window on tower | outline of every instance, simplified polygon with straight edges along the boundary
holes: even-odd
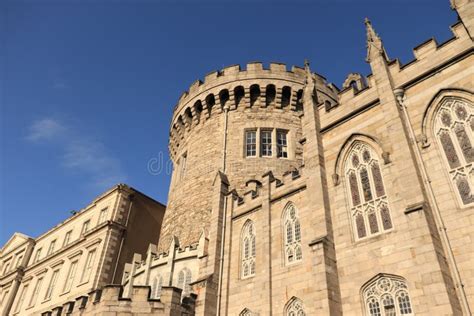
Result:
[[[251,131],[246,131],[245,135],[246,145],[246,157],[255,157],[257,153],[256,148],[256,131],[254,130],[249,130]]]
[[[270,130],[262,130],[261,133],[261,155],[264,157],[271,157],[272,155],[272,131]]]
[[[287,131],[281,130],[277,130],[277,157],[280,158],[288,158],[287,141]]]

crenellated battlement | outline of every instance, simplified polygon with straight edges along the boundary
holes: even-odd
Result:
[[[444,63],[449,63],[453,56],[453,48],[461,54],[472,52],[473,48],[473,42],[466,30],[461,21],[460,21],[450,27],[454,36],[442,43],[438,43],[435,38],[431,38],[415,47],[413,50],[414,59],[407,63],[403,64],[397,59],[392,60],[388,62],[389,70],[393,77],[397,86],[404,87],[410,86],[414,82],[425,72],[433,71],[440,67]]]
[[[214,116],[227,111],[254,109],[275,109],[279,111],[302,111],[302,99],[305,80],[305,70],[294,65],[289,72],[285,64],[277,63],[271,63],[268,69],[264,69],[263,63],[255,62],[247,64],[245,71],[238,65],[232,65],[221,70],[212,72],[206,75],[203,81],[197,80],[190,86],[189,90],[182,94],[175,108],[170,131],[170,140],[169,147],[172,158],[176,155],[181,144],[191,130]],[[327,85],[325,78],[317,74],[313,74],[316,81],[318,90],[333,102],[337,103],[336,91],[331,87]]]
[[[281,179],[275,178],[271,172],[264,173],[261,178],[269,177],[269,187],[265,187],[266,184],[252,179],[252,180],[247,181],[247,189],[243,194],[239,195],[236,190],[232,190],[233,202],[233,208],[236,215],[246,211],[247,210],[256,208],[261,205],[263,196],[261,194],[262,190],[270,190],[270,199],[275,199],[298,187],[304,186],[304,181],[301,181],[303,173],[304,167],[299,168],[293,168],[284,173],[283,174]]]
[[[182,299],[182,290],[175,287],[162,287],[160,298],[156,299],[151,297],[151,286],[133,286],[130,297],[124,297],[124,288],[120,285],[108,285],[100,289],[91,292],[87,295],[81,296],[62,305],[51,308],[51,310],[43,312],[41,316],[60,315],[153,315],[190,315],[194,313],[195,307],[196,295],[192,294]]]

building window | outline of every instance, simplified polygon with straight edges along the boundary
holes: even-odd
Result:
[[[83,224],[81,234],[84,234],[88,232],[90,228],[90,220],[86,220]]]
[[[67,232],[66,232],[63,243],[63,247],[67,246],[69,243],[71,238],[72,230],[71,230]]]
[[[151,291],[151,295],[152,297],[157,299],[160,298],[163,281],[163,278],[160,276],[156,276],[153,280]]]
[[[26,293],[27,293],[28,285],[25,285],[23,288],[21,293],[19,299],[15,308],[15,313],[18,313],[20,310],[25,299]]]
[[[306,315],[303,304],[301,300],[297,298],[292,298],[287,304],[285,308],[284,315],[287,316],[304,316]]]
[[[58,270],[54,270],[48,287],[45,296],[45,300],[50,299],[56,285],[59,274],[59,268]]]
[[[34,306],[36,303],[37,298],[39,295],[43,281],[43,277],[39,277],[37,281],[34,288],[29,305],[30,306]]]
[[[89,252],[87,256],[84,268],[81,279],[81,282],[85,282],[89,281],[90,275],[94,264],[96,251],[95,249],[90,251]]]
[[[446,98],[442,103],[438,110],[435,120],[435,131],[439,145],[443,153],[450,178],[456,191],[462,205],[468,205],[474,203],[474,196],[472,192],[473,184],[472,179],[474,155],[474,149],[472,145],[474,141],[474,106],[468,102],[460,99]]]
[[[379,162],[378,156],[367,144],[357,141],[353,145],[347,156],[345,164],[345,174],[348,194],[348,198],[351,208],[351,214],[355,238],[357,240],[361,239],[384,232],[393,228],[388,201]]]
[[[407,286],[405,280],[399,277],[391,276],[379,276],[364,287],[362,293],[366,309],[366,315],[371,316],[389,316],[410,315],[414,315],[412,308]]]
[[[98,225],[99,225],[106,221],[107,219],[108,212],[108,208],[105,208],[100,211],[99,216]]]
[[[7,263],[6,262],[3,270],[3,274],[6,274],[9,270],[11,263],[9,260]]]
[[[21,256],[18,256],[16,260],[16,264],[15,267],[18,268],[22,263],[23,255],[19,255]]]
[[[190,294],[191,292],[191,287],[190,285],[192,277],[191,271],[187,268],[186,267],[182,269],[181,270],[178,275],[178,280],[177,287],[183,290],[182,295],[182,296],[186,296]]]
[[[245,143],[246,153],[246,157],[255,157],[257,154],[256,147],[257,149],[256,138],[256,131],[254,130],[250,131],[246,131],[245,134],[245,138],[246,142]]]
[[[72,286],[76,273],[78,261],[76,260],[71,263],[68,273],[65,283],[63,292],[67,292],[71,290]]]
[[[179,165],[180,169],[179,177],[180,179],[184,179],[186,172],[187,157],[187,153],[184,153],[181,158],[180,161]]]
[[[55,240],[51,241],[51,242],[48,249],[47,256],[51,255],[54,251],[55,250],[56,240]]]
[[[261,140],[261,156],[264,157],[271,157],[272,155],[272,131],[270,130],[262,130],[260,134]]]
[[[280,158],[288,158],[287,136],[287,131],[279,130],[277,130],[277,157]]]
[[[241,277],[244,278],[250,277],[255,275],[256,269],[255,267],[256,263],[256,238],[253,223],[252,221],[248,220],[244,225],[242,229],[241,240]]]
[[[290,201],[287,205],[284,210],[283,217],[283,221],[282,225],[284,230],[283,231],[285,250],[285,264],[291,264],[302,260],[301,235],[301,228],[297,210],[294,205]]]
[[[36,252],[34,260],[34,262],[38,262],[40,259],[42,248],[39,248]]]

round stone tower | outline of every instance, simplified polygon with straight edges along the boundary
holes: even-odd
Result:
[[[174,168],[169,192],[168,203],[160,238],[159,250],[167,249],[173,236],[176,236],[181,247],[191,246],[197,243],[202,233],[207,236],[210,222],[213,182],[219,170],[227,176],[230,186],[238,191],[244,190],[246,186],[258,186],[261,175],[270,170],[277,177],[303,164],[301,126],[301,118],[303,114],[302,97],[306,74],[304,68],[294,67],[289,72],[284,64],[272,63],[266,70],[261,63],[249,63],[244,71],[237,65],[208,74],[203,81],[198,80],[192,84],[188,92],[184,92],[175,108],[171,124],[169,149]],[[318,103],[335,103],[334,91],[326,86],[324,78],[314,74],[318,95],[325,98]]]

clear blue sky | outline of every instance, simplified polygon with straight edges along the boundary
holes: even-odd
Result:
[[[244,64],[249,61],[278,61],[302,66],[304,58],[310,59],[312,69],[340,87],[348,72],[370,73],[366,60],[364,20],[367,15],[383,40],[390,57],[398,57],[404,63],[413,59],[412,48],[431,37],[441,42],[452,36],[449,27],[458,19],[446,0],[348,1],[315,0],[311,1],[241,1],[205,2],[196,0],[166,1],[127,1],[101,0],[25,1],[3,1],[0,5],[0,117],[1,135],[0,178],[0,244],[4,243],[16,230],[35,237],[69,216],[70,210],[79,210],[99,194],[117,182],[124,182],[162,202],[166,203],[169,180],[168,174],[151,175],[147,169],[147,162],[161,152],[167,157],[168,130],[172,109],[181,93],[195,80],[214,70],[233,64]]]

